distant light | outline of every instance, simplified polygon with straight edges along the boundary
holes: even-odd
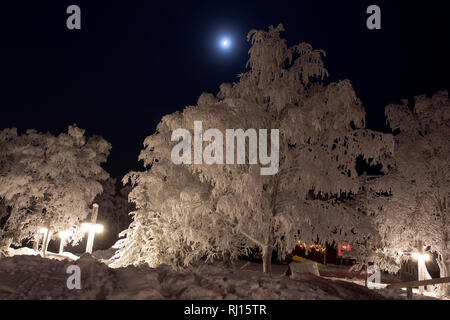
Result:
[[[68,235],[67,232],[61,231],[63,232],[59,232],[58,235],[60,238],[64,238]]]
[[[104,229],[104,226],[101,224],[96,224],[95,227],[96,232],[98,233],[102,233]]]
[[[49,230],[47,228],[43,227],[44,228],[40,228],[40,233],[45,233]]]
[[[415,253],[412,254],[412,257],[416,260],[420,260],[429,261],[430,259],[431,258],[429,254],[423,254],[415,252]]]

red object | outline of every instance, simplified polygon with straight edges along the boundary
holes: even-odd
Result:
[[[341,257],[342,257],[342,252],[345,251],[351,251],[351,247],[348,243],[348,245],[342,245],[342,244],[340,241],[338,244],[338,256]]]

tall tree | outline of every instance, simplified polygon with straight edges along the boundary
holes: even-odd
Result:
[[[259,164],[250,164],[250,141],[245,140],[246,151],[244,164],[196,163],[178,165],[186,168],[203,183],[211,187],[212,214],[219,217],[220,224],[212,225],[211,230],[225,225],[232,233],[243,239],[245,248],[259,247],[263,255],[263,272],[270,272],[272,252],[275,248],[280,259],[293,249],[298,240],[313,242],[319,238],[321,242],[351,238],[355,236],[354,226],[362,220],[350,197],[359,193],[362,182],[355,169],[355,160],[358,155],[378,161],[391,152],[392,137],[365,129],[365,112],[351,85],[348,80],[324,85],[311,80],[329,75],[322,62],[323,50],[313,50],[309,44],[303,43],[291,47],[279,36],[283,28],[281,24],[268,30],[252,30],[247,36],[252,45],[249,51],[248,71],[240,75],[237,83],[221,85],[217,96],[205,93],[200,96],[197,105],[164,117],[158,126],[157,133],[147,138],[144,143],[145,147],[140,156],[149,167],[148,172],[152,176],[153,165],[162,161],[171,166],[171,153],[176,143],[171,140],[172,133],[179,128],[187,129],[194,136],[194,121],[202,121],[204,134],[201,152],[213,159],[225,154],[232,148],[237,149],[239,142],[235,140],[223,144],[218,134],[207,134],[207,129],[216,129],[224,134],[227,129],[252,129],[279,130],[279,145],[272,134],[266,148],[259,147]],[[279,168],[271,175],[261,175],[265,168],[261,148],[268,156],[279,150]],[[198,157],[195,146],[190,154]],[[135,215],[135,222],[146,217]],[[152,196],[152,190],[147,190],[149,200]]]
[[[374,205],[380,210],[377,219],[378,229],[383,240],[380,250],[391,263],[392,270],[396,271],[400,267],[401,257],[405,253],[423,249],[417,247],[417,242],[422,242],[433,253],[437,254],[441,277],[450,277],[450,242],[449,233],[450,229],[449,218],[450,180],[450,105],[447,92],[439,92],[431,97],[421,96],[415,97],[414,105],[409,105],[406,100],[400,105],[390,105],[386,107],[387,120],[395,135],[395,143],[394,162],[389,174],[376,181],[373,185],[375,190],[387,190],[387,194],[381,194]],[[444,291],[449,294],[449,287],[441,286]]]
[[[25,134],[19,135],[16,129],[6,129],[0,132],[0,195],[7,206],[11,207],[11,212],[3,226],[2,235],[3,249],[11,244],[20,245],[23,240],[36,238],[40,228],[45,227],[51,232],[63,231],[67,229],[76,229],[80,221],[86,218],[89,211],[88,207],[92,202],[96,195],[102,191],[101,181],[106,179],[108,175],[100,165],[105,162],[109,154],[110,144],[101,137],[97,136],[86,138],[83,130],[75,126],[68,126],[68,132],[55,136],[49,133],[39,133],[34,130],[28,130]],[[73,232],[72,236],[75,241],[78,233]]]

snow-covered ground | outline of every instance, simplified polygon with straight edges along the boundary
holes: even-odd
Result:
[[[64,259],[64,256],[44,258],[27,250],[20,255],[16,253],[11,257],[0,259],[0,299],[189,299],[268,299],[272,300],[285,299],[292,300],[315,299],[383,299],[382,290],[370,290],[357,283],[335,279],[330,279],[307,274],[300,280],[293,280],[283,275],[287,267],[275,265],[273,275],[269,276],[257,270],[258,264],[252,263],[241,271],[238,263],[234,269],[227,269],[214,265],[205,265],[193,271],[176,272],[166,265],[154,269],[144,266],[113,269],[90,255],[82,255],[79,260]],[[70,265],[79,265],[81,273],[81,289],[68,289],[66,283],[71,274],[66,272]],[[391,290],[389,298],[403,299],[402,294],[397,294]]]
[[[350,266],[344,265],[335,265],[329,264],[325,266],[323,265],[319,266],[319,271],[323,279],[327,279],[335,281],[343,281],[359,285],[365,287],[364,271],[359,274],[356,272],[350,272],[349,270]],[[382,283],[378,285],[381,290],[376,290],[374,291],[382,295],[387,299],[407,299],[406,289],[384,289],[388,283],[398,282],[399,280],[393,275],[386,273],[382,273],[381,278]],[[418,289],[414,288],[413,291],[413,300],[433,300],[437,298],[434,292],[424,292],[421,294]],[[241,261],[236,264],[238,268],[244,267],[246,270],[261,271],[262,267],[260,263]],[[275,275],[281,275],[286,273],[287,269],[287,265],[273,264],[272,267],[272,273]],[[332,276],[334,275],[339,275],[340,277]]]

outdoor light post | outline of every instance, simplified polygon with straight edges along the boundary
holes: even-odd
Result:
[[[59,254],[63,253],[64,248],[65,244],[65,242],[67,234],[66,232],[61,232],[59,233],[60,241]]]
[[[86,248],[86,253],[92,254],[95,235],[95,233],[99,233],[103,231],[103,225],[99,224],[96,224],[98,213],[98,208],[99,208],[98,204],[93,204],[93,209],[91,217],[91,223],[86,223],[82,225],[82,227],[83,231],[87,231],[88,233],[88,238]]]
[[[95,236],[95,228],[92,227],[95,226],[97,220],[98,212],[98,204],[94,203],[93,206],[91,218],[91,225],[89,229],[88,238],[87,243],[86,252],[92,254],[93,244]]]
[[[46,257],[47,249],[51,234],[50,233],[48,228],[46,227],[44,227],[40,229],[40,232],[43,233],[43,237],[42,248],[41,247],[42,252],[42,256],[45,257]]]
[[[431,279],[426,268],[425,261],[427,261],[431,258],[428,254],[424,253],[424,247],[422,241],[419,241],[418,247],[419,251],[412,254],[412,257],[417,260],[418,264],[418,281]],[[419,286],[419,292],[422,294],[424,290],[424,286]]]

